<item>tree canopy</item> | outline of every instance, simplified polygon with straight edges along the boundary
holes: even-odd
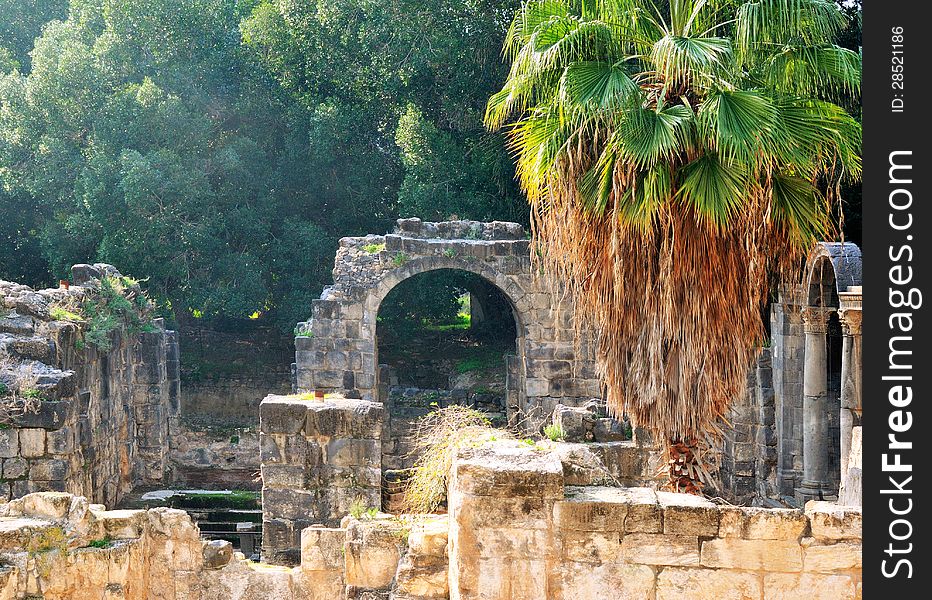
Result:
[[[329,281],[338,237],[385,231],[398,216],[527,220],[528,216],[502,136],[483,128],[484,101],[508,71],[498,52],[517,2],[435,0],[384,3],[370,0],[335,0],[326,2],[195,0],[34,0],[30,2],[0,2],[0,262],[0,276],[38,285],[63,276],[72,263],[104,260],[140,277],[167,314],[240,317],[266,312],[286,328],[307,317],[311,301]]]

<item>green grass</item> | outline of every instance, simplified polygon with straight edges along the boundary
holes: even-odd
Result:
[[[393,266],[398,267],[402,266],[408,262],[409,258],[407,254],[403,252],[397,254],[392,258],[392,262]]]
[[[100,549],[106,548],[110,546],[113,540],[109,535],[102,538],[93,540],[89,542],[88,547]]]
[[[84,322],[84,317],[79,314],[60,306],[52,306],[50,309],[50,315],[54,320],[59,321]]]
[[[565,433],[563,429],[559,424],[555,424],[551,423],[544,427],[544,433],[547,438],[554,442],[559,441],[563,441],[565,438]]]

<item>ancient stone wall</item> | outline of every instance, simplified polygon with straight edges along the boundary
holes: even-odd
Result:
[[[55,307],[78,307],[99,288],[101,275],[119,279],[120,274],[110,265],[77,265],[74,270],[74,286],[37,291],[10,282],[0,282],[0,373],[10,406],[30,396],[36,401],[34,408],[16,412],[0,431],[0,457],[3,463],[0,496],[10,498],[41,490],[67,491],[112,504],[137,485],[161,482],[166,470],[170,426],[177,425],[180,389],[177,337],[157,319],[146,324],[142,331],[130,332],[125,325],[113,329],[108,336],[109,349],[103,351],[86,342],[82,332],[87,323],[56,319]],[[128,289],[127,294],[135,299],[138,289]]]
[[[263,558],[275,564],[296,564],[299,558],[301,530],[313,524],[336,525],[356,504],[361,510],[381,508],[381,438],[383,423],[383,408],[380,403],[334,397],[317,399],[312,396],[267,396],[260,404],[259,439],[262,481],[263,529]]]
[[[601,394],[593,360],[594,345],[587,335],[576,343],[571,303],[531,272],[530,247],[521,226],[515,223],[462,221],[430,223],[414,219],[401,219],[395,233],[342,239],[335,259],[334,282],[313,305],[311,320],[299,325],[296,339],[295,386],[297,391],[319,390],[378,400],[378,366],[376,324],[380,303],[394,286],[417,274],[440,269],[456,269],[475,273],[501,289],[510,302],[517,326],[516,358],[509,362],[506,411],[512,423],[526,420],[532,430],[560,403],[575,406]]]
[[[245,319],[226,325],[225,330],[187,324],[179,328],[179,339],[182,356],[181,373],[183,383],[182,408],[185,423],[198,427],[232,427],[255,426],[259,400],[270,394],[288,394],[291,389],[291,372],[289,366],[294,355],[293,339],[290,334],[285,336],[273,328]]]
[[[733,403],[726,423],[720,475],[723,496],[736,503],[748,505],[761,503],[768,498],[774,498],[779,495],[777,484],[777,443],[773,373],[770,348],[763,348],[749,374],[745,393]]]
[[[678,598],[835,599],[860,597],[861,559],[861,509],[810,501],[805,511],[720,506],[695,496],[658,492],[646,488],[566,487],[560,462],[553,454],[537,453],[503,442],[465,452],[456,460],[450,494],[449,584],[451,600],[509,598],[513,600],[562,599],[584,600],[604,598],[607,590],[619,597],[671,599]]]
[[[228,542],[201,540],[197,527],[184,511],[165,508],[145,510],[106,510],[104,506],[88,503],[87,499],[64,493],[47,492],[31,494],[0,506],[0,599],[41,598],[48,600],[303,600],[316,597],[313,578],[306,578],[302,569],[260,564],[247,561],[241,553],[233,552]],[[339,596],[324,596],[330,600]]]

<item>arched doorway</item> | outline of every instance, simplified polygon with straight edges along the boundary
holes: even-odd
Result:
[[[517,392],[515,366],[517,361],[520,321],[507,296],[495,285],[479,275],[464,270],[440,269],[421,273],[403,281],[389,291],[380,304],[376,326],[376,355],[379,366],[377,377],[378,399],[386,406],[388,426],[383,433],[383,468],[393,470],[410,468],[416,459],[412,445],[417,420],[435,408],[456,405],[468,406],[485,414],[495,426],[504,426],[507,422],[509,398],[513,401]]]

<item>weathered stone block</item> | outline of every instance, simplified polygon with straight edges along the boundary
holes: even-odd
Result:
[[[562,556],[564,561],[585,562],[596,564],[619,561],[622,557],[622,543],[623,533],[616,531],[603,532],[597,531],[581,531],[565,530],[558,537],[562,550]]]
[[[732,600],[755,600],[760,598],[762,593],[762,585],[760,577],[754,573],[696,568],[669,567],[664,569],[657,577],[656,600],[692,600],[699,599]]]
[[[734,538],[718,538],[702,542],[701,563],[704,567],[789,572],[797,572],[802,570],[802,549],[796,541],[770,540],[746,540]]]
[[[622,544],[625,560],[631,563],[657,565],[687,566],[700,564],[700,556],[699,541],[696,536],[640,533],[625,534]]]
[[[802,511],[793,509],[768,509],[762,508],[725,506],[718,508],[721,514],[719,536],[725,538],[789,540],[799,540],[806,532],[808,528],[808,520]]]
[[[552,597],[556,600],[572,600],[610,598],[646,599],[655,597],[655,575],[651,566],[621,563],[607,563],[595,566],[590,563],[563,563],[561,570],[550,577],[552,583],[550,587],[555,593]]]
[[[29,468],[28,462],[22,458],[17,457],[3,460],[3,467],[2,476],[4,480],[12,480],[21,478],[27,475]]]
[[[529,453],[515,444],[503,443],[495,443],[485,447],[464,451],[457,459],[454,466],[457,487],[462,493],[480,496],[515,497],[535,497],[561,499],[564,494],[562,465],[557,458],[548,454]]]
[[[380,463],[381,451],[380,442],[376,439],[337,438],[330,441],[325,447],[325,460],[329,465],[338,466],[359,466],[378,467]]]
[[[344,564],[344,543],[346,539],[346,528],[326,528],[318,526],[313,526],[302,530],[301,535],[301,569],[305,571],[342,571]]]
[[[40,481],[44,481],[63,480],[67,479],[70,469],[67,461],[60,459],[44,459],[31,461],[30,472],[30,477],[35,480]]]
[[[45,453],[45,447],[46,433],[44,429],[33,428],[31,429],[23,429],[19,430],[20,453],[24,457],[31,458],[43,456]]]
[[[859,540],[862,536],[862,515],[860,507],[849,507],[837,505],[833,503],[821,501],[808,501],[804,511],[810,522],[812,535],[817,539],[838,540]]]
[[[456,518],[461,527],[473,529],[496,527],[506,523],[515,528],[547,530],[550,526],[550,508],[554,502],[542,498],[526,497],[505,498],[467,495],[457,491],[450,497],[450,505],[455,506]]]
[[[799,574],[769,573],[764,575],[763,594],[764,600],[798,600],[802,598],[809,600],[835,600],[855,597],[855,583],[851,577],[840,575],[825,575],[805,573]]]
[[[657,497],[664,514],[663,518],[664,534],[679,534],[701,536],[717,536],[719,526],[719,512],[717,507],[709,501],[696,495],[665,492],[657,492]]]
[[[629,507],[628,496],[619,488],[582,487],[584,488],[567,488],[567,499],[554,503],[554,524],[561,529],[576,531],[624,531]]]
[[[283,396],[277,396],[271,395],[262,400],[260,404],[260,423],[259,428],[261,433],[298,434],[304,426],[309,402]]]
[[[204,569],[217,569],[229,564],[233,557],[233,552],[232,545],[229,541],[223,540],[214,540],[204,543],[202,553]]]
[[[270,488],[284,488],[303,489],[306,484],[306,471],[304,466],[300,465],[287,465],[263,464],[261,467],[261,474],[263,485]]]
[[[862,549],[861,544],[849,543],[836,543],[828,545],[804,545],[804,572],[828,572],[846,570],[862,570]]]
[[[11,458],[19,456],[19,430],[11,427],[10,428],[0,429],[0,458]]]

